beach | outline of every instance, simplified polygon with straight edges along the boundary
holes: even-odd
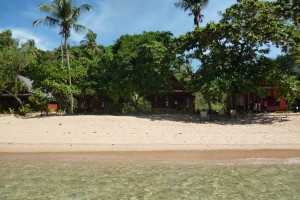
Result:
[[[198,116],[184,115],[152,115],[130,116],[90,115],[57,116],[41,117],[19,117],[11,115],[0,115],[0,157],[24,157],[24,153],[29,157],[56,157],[61,154],[65,157],[87,157],[100,157],[113,160],[131,159],[152,160],[215,160],[253,158],[272,158],[277,159],[300,158],[300,115],[294,114],[289,114],[281,120],[269,114],[256,117],[250,120],[240,119],[222,119],[210,122],[202,119]]]

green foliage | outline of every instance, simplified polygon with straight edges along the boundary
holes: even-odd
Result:
[[[296,59],[293,55],[289,54],[284,54],[286,55],[281,55],[276,57],[275,61],[278,66],[278,69],[282,72],[287,74],[291,76],[296,76],[299,81],[300,79],[300,63],[298,63],[297,64]]]
[[[113,46],[112,49],[113,57],[111,66],[109,69],[109,74],[111,79],[109,83],[109,94],[115,99],[122,97],[126,99],[131,99],[132,96],[143,96],[149,94],[162,92],[170,90],[170,85],[171,67],[175,59],[175,54],[168,49],[171,47],[172,35],[168,32],[145,32],[144,34],[129,36],[131,35],[125,35],[120,37]]]
[[[138,101],[137,106],[133,105],[130,103],[124,103],[122,109],[122,114],[128,115],[143,114],[147,114],[151,113],[152,109],[152,107],[151,103],[146,100],[147,99],[141,98]]]
[[[80,69],[77,77],[73,82],[78,88],[82,94],[93,96],[103,96],[108,94],[108,85],[111,79],[109,72],[109,68],[111,65],[112,55],[111,50],[108,46],[108,48],[101,48],[101,55],[97,55],[91,56],[95,58],[85,57],[88,58],[84,61],[80,59],[81,54],[85,58],[84,54],[79,53],[79,57],[75,56],[76,63],[80,66],[81,72]],[[79,48],[79,52],[84,52],[85,49]]]
[[[34,94],[29,97],[29,100],[33,105],[35,107],[43,114],[43,112],[46,112],[48,116],[48,105],[50,102],[50,98],[39,89],[36,89],[31,93]]]
[[[195,110],[214,110],[219,111],[225,108],[226,103],[226,99],[228,97],[225,95],[222,96],[220,101],[216,102],[212,102],[211,105],[211,109],[209,109],[208,103],[206,99],[204,99],[204,96],[200,93],[202,92],[198,92],[196,93],[195,104]]]
[[[192,90],[193,90],[192,78],[194,74],[194,71],[191,65],[189,64],[183,64],[179,69],[175,69],[174,73],[176,77],[183,86],[185,86],[185,89]]]
[[[198,110],[208,110],[208,106],[206,101],[204,100],[203,95],[199,92],[196,93],[195,102],[195,109]]]
[[[62,110],[60,109],[55,112],[59,115],[62,115],[66,113]]]
[[[18,113],[19,115],[24,116],[27,114],[34,112],[33,111],[30,107],[30,105],[28,104],[23,105],[20,109],[19,107]]]
[[[84,39],[80,42],[81,46],[80,46],[84,51],[87,57],[91,58],[93,60],[99,57],[102,52],[103,47],[99,46],[96,42],[97,34],[92,32],[88,32]]]
[[[128,103],[125,103],[123,106],[122,110],[122,114],[129,115],[134,115],[138,113],[137,109],[135,107]]]
[[[196,91],[201,91],[207,103],[220,101],[223,93],[231,94],[252,92],[257,93],[262,92],[262,85],[275,85],[274,81],[278,84],[277,88],[291,88],[292,84],[286,76],[286,72],[278,71],[278,66],[270,59],[263,56],[269,52],[269,43],[274,44],[283,49],[288,49],[297,46],[299,39],[299,26],[295,26],[298,22],[299,15],[290,10],[296,10],[300,7],[289,3],[287,7],[283,1],[269,2],[254,0],[239,0],[238,2],[227,9],[219,23],[209,23],[203,28],[199,28],[180,37],[176,42],[178,52],[185,55],[188,50],[187,57],[200,60],[202,64],[200,68],[193,77],[193,85]],[[280,6],[286,6],[282,10]],[[276,78],[271,74],[277,74]]]
[[[138,112],[145,114],[147,114],[151,113],[152,109],[152,107],[151,103],[144,98],[140,99],[139,99],[138,105],[137,108]]]
[[[15,110],[12,108],[8,108],[8,110],[7,111],[3,110],[3,114],[10,114],[10,115],[15,113]]]
[[[39,7],[41,11],[49,14],[49,16],[34,21],[33,25],[36,26],[42,23],[51,27],[57,26],[61,28],[59,33],[64,40],[64,44],[65,50],[66,60],[68,71],[68,82],[71,87],[72,85],[72,75],[69,56],[68,40],[71,35],[72,28],[75,32],[79,33],[81,32],[92,33],[92,31],[86,27],[77,23],[82,12],[87,11],[91,11],[92,7],[88,4],[84,4],[78,7],[74,7],[73,1],[69,0],[53,0],[51,4],[40,4]],[[70,113],[73,113],[74,105],[73,93],[71,93],[69,98],[70,102]]]
[[[2,46],[0,48],[0,90],[1,90],[11,95],[19,105],[21,107],[23,103],[17,95],[20,92],[28,91],[28,89],[24,83],[19,80],[18,75],[26,74],[25,73],[29,65],[34,65],[36,60],[33,54],[30,53],[27,48],[22,47],[18,48],[17,44],[16,39],[12,38],[12,31],[5,31],[0,34],[0,42]]]
[[[69,84],[64,83],[60,83],[55,81],[50,80],[46,80],[43,82],[43,86],[46,90],[48,94],[49,92],[53,97],[53,99],[57,100],[59,104],[61,109],[65,111],[70,104],[70,94],[72,93],[76,93],[77,91],[74,87],[67,85]]]
[[[12,31],[10,30],[6,30],[0,33],[0,50],[2,50],[8,48],[17,48],[19,42],[18,41],[18,40],[12,37]]]
[[[20,105],[24,103],[18,98],[17,93],[27,89],[16,77],[20,74],[34,80],[34,88],[41,88],[38,94],[31,99],[39,110],[44,110],[47,100],[41,93],[51,94],[64,110],[73,103],[72,98],[73,94],[79,97],[90,96],[108,96],[116,100],[122,99],[127,103],[123,109],[125,113],[141,112],[146,113],[150,111],[151,105],[140,98],[150,94],[166,93],[171,91],[170,76],[174,73],[181,83],[191,90],[201,92],[203,96],[202,101],[209,107],[222,103],[224,95],[239,94],[251,92],[263,94],[263,85],[271,85],[277,90],[280,98],[286,98],[290,103],[299,96],[298,92],[299,87],[300,39],[299,25],[300,21],[300,8],[299,0],[279,0],[275,1],[239,0],[221,15],[222,19],[217,23],[209,23],[205,27],[199,28],[180,37],[175,40],[170,32],[146,32],[134,35],[123,35],[110,47],[104,47],[97,45],[96,40],[97,35],[85,27],[77,24],[81,11],[92,9],[87,3],[79,7],[75,7],[72,1],[62,0],[53,0],[51,4],[41,4],[39,8],[50,16],[36,21],[35,26],[42,22],[51,27],[60,26],[60,34],[64,40],[64,44],[53,52],[37,50],[33,40],[28,41],[20,46],[18,40],[12,37],[12,32],[7,30],[0,33],[0,90],[13,95]],[[203,0],[197,1],[179,0],[175,5],[191,12],[190,15],[194,15],[194,22],[197,27],[203,18],[201,11],[209,1]],[[67,42],[71,29],[78,31],[83,30],[88,33],[79,46],[70,47]],[[269,44],[275,45],[284,51],[285,55],[274,60],[264,57],[269,51]],[[183,61],[186,55],[186,60],[197,59],[201,62],[201,68],[194,72],[191,66]],[[111,113],[122,113],[122,108],[117,104],[111,104],[110,109]],[[69,60],[73,64],[71,69]],[[26,111],[26,107],[21,108]]]

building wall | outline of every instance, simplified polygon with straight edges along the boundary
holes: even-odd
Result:
[[[267,91],[267,95],[265,96],[260,96],[256,94],[252,93],[249,93],[241,95],[237,95],[233,98],[235,99],[234,103],[238,109],[250,110],[259,111],[286,111],[287,109],[287,104],[286,100],[278,100],[277,98],[276,91],[272,89],[268,89]]]

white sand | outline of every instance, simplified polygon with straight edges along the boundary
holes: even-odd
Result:
[[[285,149],[300,150],[300,115],[290,115],[281,122],[272,118],[269,115],[261,116],[252,121],[246,123],[241,120],[221,120],[214,122],[208,122],[202,121],[195,117],[191,120],[184,116],[162,116],[158,115],[137,117],[121,116],[94,116],[90,115],[82,116],[55,116],[39,118],[24,118],[12,116],[2,116],[0,118],[0,152],[26,153],[33,152],[87,152],[110,151],[136,151],[201,150],[242,150]]]

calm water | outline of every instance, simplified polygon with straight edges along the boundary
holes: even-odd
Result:
[[[249,199],[300,199],[300,164],[275,164],[225,165],[167,164],[104,164],[99,162],[77,161],[38,161],[0,160],[0,199],[151,199],[155,200],[164,199]]]

